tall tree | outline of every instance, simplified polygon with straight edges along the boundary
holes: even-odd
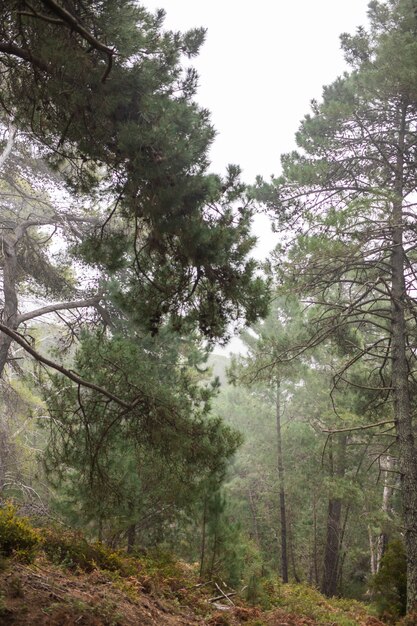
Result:
[[[312,114],[306,116],[297,135],[300,151],[282,156],[283,173],[265,193],[281,227],[292,230],[280,252],[287,255],[280,268],[281,274],[312,302],[321,304],[310,346],[330,335],[344,336],[351,350],[338,377],[339,381],[349,379],[348,367],[360,359],[376,360],[378,369],[370,374],[366,385],[376,401],[391,398],[399,448],[408,575],[408,609],[412,609],[417,603],[417,459],[410,391],[414,384],[415,354],[413,347],[416,311],[413,293],[415,282],[415,191],[417,180],[415,164],[417,105],[416,96],[417,90],[415,17],[409,0],[392,0],[388,2],[371,2],[369,6],[370,31],[360,28],[355,36],[342,35],[342,45],[352,71],[324,89],[322,102],[312,102]],[[366,341],[361,341],[358,331],[367,328]]]

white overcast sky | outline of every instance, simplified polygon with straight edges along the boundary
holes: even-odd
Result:
[[[198,101],[211,111],[213,123],[218,133],[211,155],[214,170],[222,173],[229,162],[242,166],[245,181],[252,182],[258,173],[266,177],[279,172],[280,154],[294,148],[294,135],[303,116],[308,112],[311,98],[320,98],[323,85],[331,82],[346,69],[339,43],[339,35],[343,32],[353,33],[358,26],[366,24],[367,0],[258,0],[254,2],[236,0],[141,0],[148,9],[164,8],[167,14],[165,23],[166,27],[181,31],[200,26],[207,28],[207,38],[199,56],[192,61],[200,76]]]
[[[230,162],[241,166],[245,182],[252,183],[258,173],[267,178],[280,172],[280,155],[295,148],[294,135],[313,98],[319,99],[324,85],[332,82],[347,69],[340,46],[339,37],[342,32],[354,33],[358,26],[366,25],[368,0],[257,0],[253,2],[241,0],[142,0],[143,5],[152,10],[163,8],[166,12],[165,27],[182,31],[201,26],[207,29],[206,41],[198,57],[191,61],[201,77],[197,98],[200,104],[211,111],[213,123],[218,133],[211,151],[212,169],[221,174]],[[256,257],[264,259],[277,242],[265,215],[256,217],[254,231],[258,238]],[[242,348],[240,342],[235,338],[223,353]]]

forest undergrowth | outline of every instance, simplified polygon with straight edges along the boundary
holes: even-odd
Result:
[[[357,601],[325,598],[317,590],[301,584],[282,584],[278,578],[260,578],[241,589],[231,590],[220,580],[203,580],[199,578],[197,565],[176,560],[174,556],[160,551],[148,551],[131,556],[122,551],[113,550],[100,542],[90,543],[79,533],[56,526],[41,526],[17,515],[12,506],[0,510],[0,547],[2,552],[0,578],[0,624],[25,625],[66,625],[79,624],[92,626],[169,625],[187,625],[234,626],[242,623],[253,626],[383,626],[383,622],[373,616],[370,608]],[[399,622],[404,626],[411,626],[409,615],[407,622]]]

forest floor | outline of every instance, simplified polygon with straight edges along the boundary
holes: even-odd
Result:
[[[148,575],[144,569],[140,575],[123,577],[115,573],[96,569],[91,572],[73,571],[65,566],[53,564],[43,556],[38,556],[32,564],[24,564],[11,560],[0,574],[0,624],[46,626],[192,626],[196,625],[219,626],[234,626],[240,624],[251,626],[354,626],[382,626],[382,622],[367,614],[366,609],[358,603],[352,603],[350,610],[346,601],[343,609],[321,597],[316,606],[303,600],[299,591],[298,598],[300,605],[295,612],[288,612],[288,607],[264,609],[247,605],[244,600],[233,597],[234,606],[226,602],[214,604],[209,599],[217,593],[208,585],[200,586],[190,566],[177,564],[177,568],[183,570],[181,575],[172,577]]]
[[[9,509],[0,513],[0,547],[7,556],[0,557],[0,625],[23,626],[235,626],[242,624],[249,626],[385,626],[377,618],[370,615],[366,606],[353,600],[328,600],[315,590],[304,585],[284,585],[277,579],[259,581],[251,590],[252,604],[247,603],[248,588],[244,593],[232,593],[230,599],[223,594],[232,592],[220,581],[200,581],[195,566],[174,560],[172,556],[162,553],[140,554],[136,557],[128,557],[125,553],[112,551],[99,543],[89,544],[81,534],[54,528],[35,529]]]

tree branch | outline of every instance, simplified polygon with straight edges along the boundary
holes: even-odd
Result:
[[[17,12],[19,15],[33,18],[37,18],[52,24],[57,25],[62,25],[65,23],[59,18],[53,18],[47,15],[38,13],[26,0],[26,3],[30,10],[26,11],[22,10]]]
[[[108,60],[107,67],[100,81],[104,84],[112,68],[113,58],[115,51],[111,48],[102,43],[87,30],[77,18],[54,0],[43,0],[43,2],[50,10],[61,18],[64,25],[80,34],[82,38],[92,45],[95,49],[107,55]]]
[[[96,296],[82,300],[57,303],[45,306],[26,313],[22,314],[17,317],[17,325],[27,321],[44,315],[62,310],[71,309],[93,307],[99,303],[100,296]]]
[[[49,359],[30,346],[26,340],[18,333],[12,330],[2,323],[0,323],[0,330],[18,344],[29,354],[39,362],[48,367],[52,368],[79,385],[86,388],[91,389],[103,395],[128,411],[133,410],[142,399],[142,395],[135,398],[131,403],[127,402],[116,396],[104,388],[99,386],[84,379],[76,373],[68,369]]]
[[[35,57],[29,52],[12,43],[0,42],[0,53],[2,52],[8,55],[16,56],[17,57],[34,65],[39,69],[51,75],[51,67],[44,61],[38,57]]]
[[[395,424],[394,420],[384,420],[374,424],[370,424],[359,426],[354,426],[345,428],[337,429],[322,429],[322,432],[325,433],[331,434],[343,432],[348,432],[358,430],[364,430],[369,429],[388,424]]]
[[[6,145],[0,157],[0,169],[1,169],[9,156],[13,147],[14,141],[16,134],[16,129],[13,125],[10,119],[8,129],[8,137]]]

